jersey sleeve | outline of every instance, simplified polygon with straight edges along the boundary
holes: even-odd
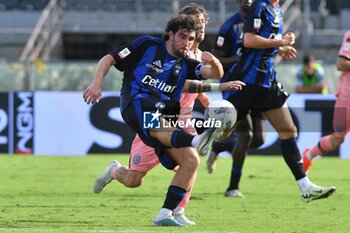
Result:
[[[187,64],[188,70],[186,79],[197,80],[203,80],[204,78],[201,74],[200,70],[204,65],[198,61],[194,59],[190,58],[187,58]]]
[[[216,41],[214,47],[215,50],[227,52],[232,50],[233,39],[232,32],[232,24],[228,21],[226,21],[222,26],[219,31],[218,36],[217,34]]]
[[[109,54],[114,58],[114,59],[116,63],[115,67],[119,70],[124,71],[127,66],[136,62],[141,58],[146,50],[147,46],[144,45],[149,41],[149,37],[147,36],[142,36],[131,42],[125,45],[121,46],[114,51]]]
[[[343,57],[349,60],[350,60],[350,31],[347,31],[344,35],[342,43],[340,50],[338,54],[338,56]]]
[[[263,25],[264,21],[263,23],[264,18],[263,15],[263,10],[265,6],[265,3],[258,1],[254,3],[253,4],[249,9],[246,16],[243,31],[244,33],[249,32],[255,33],[258,34]]]

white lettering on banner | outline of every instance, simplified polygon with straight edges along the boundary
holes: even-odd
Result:
[[[32,148],[28,148],[26,145],[33,137],[34,122],[33,111],[32,107],[30,106],[31,104],[31,98],[33,94],[28,92],[20,92],[17,96],[22,102],[18,107],[16,110],[17,111],[16,124],[17,131],[16,135],[19,139],[16,145],[16,151],[24,153],[32,153]]]
[[[8,117],[6,113],[3,109],[0,109],[0,133],[7,127],[8,123]],[[1,136],[0,134],[0,144],[7,144],[8,142],[8,137],[6,136]]]

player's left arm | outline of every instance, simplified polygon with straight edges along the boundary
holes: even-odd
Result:
[[[208,52],[204,51],[201,56],[201,60],[204,65],[201,67],[200,72],[201,76],[205,79],[218,79],[222,77],[224,73],[223,67],[219,60],[215,56]]]
[[[238,80],[226,82],[224,83],[204,83],[199,81],[193,80],[186,80],[183,90],[183,92],[192,93],[200,93],[214,91],[224,91],[237,90],[241,90],[245,85],[246,84]]]

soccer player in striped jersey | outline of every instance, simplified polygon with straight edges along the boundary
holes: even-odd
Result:
[[[149,171],[159,164],[159,160],[153,148],[145,144],[137,134],[132,144],[129,167],[123,166],[116,161],[113,161],[106,170],[107,174],[104,173],[97,178],[94,188],[94,192],[97,193],[101,192],[108,183],[114,179],[125,185],[127,187],[139,187],[143,182],[144,178]],[[191,118],[191,114],[195,100],[199,94],[197,92],[201,93],[215,89],[224,90],[237,89],[241,88],[242,83],[236,81],[218,84],[204,83],[197,81],[187,80],[180,98],[180,109],[179,120],[184,121],[185,122],[187,118]],[[191,3],[186,5],[180,10],[178,14],[194,15],[197,19],[200,26],[197,33],[195,41],[188,55],[189,57],[200,61],[202,51],[199,50],[199,44],[204,40],[205,32],[205,25],[208,19],[208,14],[204,7],[195,3]],[[173,216],[178,223],[184,225],[192,225],[196,223],[188,219],[185,214],[184,210],[190,198],[190,190],[173,212]],[[184,130],[194,135],[197,133],[194,128],[185,128]]]
[[[234,80],[240,80],[246,83],[246,87],[241,91],[230,91],[224,92],[224,98],[232,103],[237,109],[238,114],[236,127],[239,127],[240,122],[244,119],[252,108],[258,108],[262,110],[264,117],[268,120],[278,133],[281,143],[281,149],[283,157],[292,172],[301,192],[301,197],[304,202],[309,202],[314,200],[328,197],[335,191],[335,187],[321,187],[312,183],[303,170],[302,160],[299,149],[296,142],[297,132],[296,128],[292,120],[290,112],[286,102],[288,95],[284,90],[281,84],[277,81],[277,77],[274,62],[274,57],[278,54],[286,59],[294,59],[296,56],[296,51],[292,46],[295,41],[295,37],[294,33],[289,32],[282,36],[282,23],[283,25],[282,11],[279,5],[279,0],[256,0],[249,9],[246,16],[243,29],[244,33],[243,38],[243,42],[242,55],[237,63],[230,69],[229,74],[224,76],[223,81]],[[240,145],[248,148],[250,145]],[[238,141],[236,146],[242,142]]]
[[[347,134],[350,130],[350,31],[346,31],[344,35],[342,43],[339,51],[337,60],[336,65],[338,70],[342,72],[339,78],[338,83],[338,89],[336,94],[337,98],[334,108],[333,123],[333,128],[334,132],[330,135],[322,137],[320,141],[315,145],[311,148],[305,149],[303,153],[303,163],[305,172],[307,172],[313,163],[313,159],[317,156],[325,154],[339,147],[344,141]]]
[[[147,36],[143,36],[105,56],[99,61],[95,74],[95,78],[91,85],[86,89],[83,95],[84,101],[88,104],[97,103],[101,95],[101,89],[103,78],[113,65],[118,69],[125,72],[121,93],[121,113],[126,124],[134,130],[145,144],[154,148],[161,164],[171,170],[180,165],[169,187],[162,209],[154,220],[154,225],[183,226],[175,220],[172,213],[184,197],[192,188],[196,179],[199,162],[198,150],[214,139],[219,133],[217,128],[208,129],[203,134],[194,136],[180,129],[170,127],[164,130],[163,126],[167,124],[167,120],[161,115],[173,115],[178,113],[180,96],[185,83],[186,79],[200,80],[209,78],[216,79],[223,76],[223,68],[218,59],[208,52],[203,52],[201,56],[202,63],[188,57],[187,55],[195,40],[198,26],[195,16],[179,15],[169,21],[166,28],[167,37],[163,39]],[[112,166],[112,170],[118,169]]]
[[[248,145],[249,148],[257,148],[263,144],[265,140],[265,132],[263,118],[261,111],[256,108],[252,108],[247,118],[243,118],[239,125],[231,135],[222,141],[213,141],[212,148],[208,156],[207,163],[207,172],[212,173],[215,169],[219,152],[228,151],[232,153],[233,163],[231,171],[231,177],[229,185],[225,193],[225,196],[230,197],[243,197],[242,193],[239,189],[239,182],[242,174],[244,161],[247,153],[248,148],[243,145]],[[243,21],[246,14],[253,2],[253,0],[237,0],[239,7],[239,11],[225,21],[219,31],[214,48],[214,54],[220,61],[223,65],[225,74],[227,74],[229,70],[238,60],[241,54],[243,39]],[[234,147],[237,141],[236,137],[240,137],[239,141],[243,142]]]

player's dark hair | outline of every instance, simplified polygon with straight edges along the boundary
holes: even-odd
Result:
[[[195,33],[198,29],[198,25],[197,21],[195,17],[191,15],[187,15],[181,14],[171,18],[171,19],[167,24],[165,31],[164,35],[163,33],[163,38],[166,40],[170,39],[168,34],[170,31],[174,33],[175,34],[181,29],[185,29],[189,31],[195,31]]]
[[[315,60],[314,56],[310,54],[306,54],[305,56],[304,54],[303,61],[303,65],[307,65],[314,61],[315,61]]]
[[[179,10],[178,14],[193,15],[203,14],[204,18],[206,22],[207,23],[209,19],[209,16],[207,11],[204,6],[191,2],[193,3],[189,3],[184,6]]]

